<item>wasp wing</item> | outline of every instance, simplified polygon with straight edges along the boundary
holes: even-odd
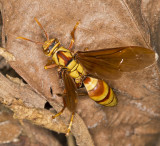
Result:
[[[74,81],[72,77],[70,76],[68,71],[64,71],[62,74],[65,87],[66,93],[65,97],[64,95],[65,103],[68,109],[72,112],[74,112],[76,108],[77,102],[77,89]]]
[[[155,55],[154,51],[151,50],[146,48],[134,46],[130,46],[128,47],[123,47],[117,48],[105,49],[93,51],[88,51],[84,52],[80,51],[77,52],[75,57],[79,62],[85,69],[87,72],[93,76],[98,77],[104,79],[118,79],[122,74],[122,72],[127,72],[134,71],[145,68],[153,63],[155,59]]]

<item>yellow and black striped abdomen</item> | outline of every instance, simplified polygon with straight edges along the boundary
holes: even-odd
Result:
[[[96,79],[97,78],[87,77],[83,82],[85,86],[87,91],[90,98],[95,101],[99,104],[106,106],[115,106],[117,103],[117,99],[113,91],[107,84],[107,83],[102,80]]]

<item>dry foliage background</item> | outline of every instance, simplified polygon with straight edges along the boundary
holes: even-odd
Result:
[[[136,0],[129,1],[125,0],[112,0],[72,1],[48,0],[44,1],[40,0],[16,0],[12,0],[8,1],[4,0],[0,0],[1,4],[2,24],[2,47],[7,49],[5,50],[1,49],[0,54],[9,57],[7,59],[12,67],[27,83],[26,85],[20,78],[6,77],[6,71],[9,67],[5,63],[4,59],[1,58],[1,69],[4,75],[0,74],[0,99],[1,103],[13,111],[15,117],[18,121],[13,119],[11,115],[12,113],[6,109],[1,105],[0,129],[1,133],[0,144],[10,143],[12,145],[66,145],[66,141],[62,141],[65,137],[42,128],[32,125],[31,122],[59,133],[65,133],[71,114],[67,109],[62,116],[53,121],[50,116],[62,108],[62,98],[57,96],[56,93],[62,93],[63,89],[63,83],[59,78],[56,69],[44,70],[44,66],[48,58],[43,54],[42,47],[33,43],[21,40],[17,40],[16,37],[21,36],[42,42],[46,41],[45,40],[44,34],[34,20],[34,16],[39,20],[51,38],[57,37],[64,46],[68,47],[71,39],[70,33],[77,21],[80,20],[80,24],[77,29],[75,35],[75,51],[82,50],[87,47],[91,50],[96,50],[104,48],[109,48],[132,45],[145,47],[153,49],[159,54],[160,50],[160,1],[156,0],[150,0],[146,1]],[[160,75],[159,71],[160,63],[157,59],[153,65],[137,72],[125,73],[119,80],[108,80],[109,85],[113,87],[120,103],[115,107],[105,107],[98,105],[87,97],[79,97],[79,102],[76,114],[72,128],[72,132],[77,144],[81,146],[89,146],[94,145],[98,146],[111,145],[135,145],[139,146],[146,145],[160,145]],[[53,107],[51,110],[44,109],[47,99]],[[53,96],[50,92],[51,87],[53,91]]]

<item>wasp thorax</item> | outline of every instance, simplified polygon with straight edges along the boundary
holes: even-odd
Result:
[[[51,39],[49,40],[44,42],[43,48],[44,52],[47,56],[51,56],[54,52],[54,51],[59,45],[60,44],[58,39]]]

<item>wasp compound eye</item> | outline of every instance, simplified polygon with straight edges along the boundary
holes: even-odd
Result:
[[[50,53],[50,50],[47,48],[48,49],[42,51],[46,54],[46,55]]]

